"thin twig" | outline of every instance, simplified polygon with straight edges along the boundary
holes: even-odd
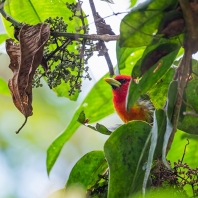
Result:
[[[65,37],[72,38],[76,40],[80,38],[88,39],[93,40],[101,40],[106,42],[110,41],[114,41],[119,40],[120,35],[112,35],[106,34],[102,35],[94,34],[79,34],[75,33],[61,32],[52,31],[51,34],[52,36],[57,37]]]
[[[184,151],[182,156],[181,163],[183,163],[183,160],[186,153],[186,149],[189,144],[190,144],[188,139],[187,138],[187,143],[184,148]]]
[[[25,125],[27,121],[27,118],[29,117],[25,117],[25,120],[21,127],[16,131],[16,133],[17,135],[20,131]]]
[[[183,115],[188,115],[196,117],[198,117],[198,114],[194,113],[196,112],[183,112]]]

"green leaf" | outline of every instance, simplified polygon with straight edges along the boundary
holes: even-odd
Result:
[[[74,94],[70,95],[69,96],[69,92],[68,92],[70,88],[70,87],[69,83],[61,82],[61,84],[54,88],[53,87],[53,91],[57,94],[58,97],[64,97],[68,98],[73,101],[76,101],[79,95],[79,92],[77,92],[73,95]]]
[[[189,105],[187,106],[186,104],[186,112],[190,112],[198,114],[198,75],[197,77],[198,71],[198,61],[193,59],[192,62],[192,69],[194,73],[192,73],[192,78],[187,84],[187,86],[185,90],[186,96],[186,98],[185,103]],[[198,135],[198,117],[190,115],[185,115],[183,119],[178,121],[180,122],[178,124],[178,129],[191,134],[195,134]],[[191,107],[193,108],[190,108]]]
[[[166,130],[164,136],[163,146],[162,151],[162,160],[165,166],[169,168],[170,168],[169,164],[166,159],[167,152],[167,148],[169,140],[170,137],[172,132],[173,128],[171,121],[172,121],[172,117],[178,94],[178,81],[172,81],[169,87],[167,100],[166,111],[166,116],[167,114],[166,121]]]
[[[175,134],[174,140],[171,146],[171,148],[169,152],[168,153],[167,158],[173,163],[179,160],[179,159],[181,160],[184,153],[184,149],[186,144],[188,143],[187,140],[188,139],[190,144],[188,145],[185,153],[184,160],[183,162],[187,163],[191,168],[196,168],[197,166],[197,161],[198,151],[197,146],[198,136],[196,135],[188,134],[182,131],[178,130],[177,131]]]
[[[146,158],[143,158],[140,164],[139,163],[140,168],[136,177],[137,181],[133,183],[140,156],[142,152],[143,148],[148,136],[151,129],[151,126],[145,122],[139,121],[133,121],[123,125],[115,130],[106,142],[104,146],[104,150],[107,161],[109,165],[110,173],[109,185],[108,198],[113,198],[128,197],[130,193],[135,193],[137,191],[141,189],[142,183],[142,179],[139,174],[143,173],[142,167],[144,162],[146,162]],[[131,192],[131,187],[133,187],[133,191]]]
[[[162,148],[164,139],[164,135],[166,130],[166,115],[164,110],[160,109],[159,109],[157,110],[156,111],[156,123],[155,127],[153,124],[152,130],[157,130],[158,134],[157,144],[156,146],[154,158],[155,160],[159,158],[160,156],[161,158],[162,152]]]
[[[164,108],[166,102],[169,85],[172,80],[175,73],[175,69],[171,68],[170,68],[166,74],[148,91],[148,94],[153,104],[156,109]]]
[[[89,119],[86,118],[85,115],[84,111],[82,111],[79,116],[77,120],[79,122],[85,126],[90,128],[105,135],[110,135],[111,133],[111,131],[103,125],[99,124],[98,122],[96,125],[97,126],[93,126],[88,124],[89,120]]]
[[[0,34],[0,43],[1,45],[4,41],[5,43],[5,40],[9,38],[7,34]]]
[[[78,119],[76,120],[82,124],[84,124],[86,119],[84,111],[82,111],[79,115]]]
[[[130,3],[130,8],[134,6],[137,2],[137,0],[130,0],[131,4]]]
[[[10,96],[10,90],[9,90],[7,82],[5,82],[5,80],[1,78],[0,79],[0,94],[7,95],[5,96]]]
[[[157,32],[156,31],[160,23],[163,16],[164,16],[165,10],[167,11],[173,9],[177,3],[177,1],[175,0],[160,0],[162,1],[155,0],[151,0],[141,4],[132,10],[129,14],[124,17],[121,23],[120,30],[120,40],[119,45],[122,47],[129,47],[134,48],[142,46],[146,46],[150,44],[154,37],[152,35]]]
[[[151,169],[153,161],[153,159],[157,160],[160,156],[161,158],[162,151],[163,137],[165,132],[166,120],[165,112],[161,109],[158,110],[156,110],[155,109],[153,121],[154,119],[153,125],[151,131],[151,141],[149,151],[148,158],[146,166],[146,169],[143,182],[143,188],[142,186],[143,191],[143,195],[145,196],[146,190],[147,185]]]
[[[127,109],[130,109],[140,96],[142,94],[146,93],[150,89],[163,77],[170,67],[174,60],[177,55],[179,48],[176,49],[167,55],[163,57],[154,65],[148,70],[145,72],[138,84],[137,84],[133,81],[131,81],[128,95],[127,102]]]
[[[161,41],[156,44],[151,45],[146,48],[142,57],[135,65],[132,72],[132,77],[134,78],[141,77],[152,67],[156,64],[156,68],[154,69],[153,73],[157,72],[157,71],[160,67],[164,67],[164,65],[161,65],[160,59],[161,60],[172,52],[177,51],[177,53],[180,47],[180,46],[177,41],[173,40],[168,42],[167,41],[166,39],[161,39]],[[169,67],[166,68],[169,68],[173,61],[172,61],[169,66]],[[175,57],[174,58],[175,60]]]
[[[107,130],[109,129],[105,127],[105,126],[98,123],[96,125],[96,130],[101,133],[106,135],[110,135],[111,133],[111,131]]]
[[[135,64],[141,57],[143,52],[144,52],[145,48],[146,47],[132,48],[119,47],[118,42],[117,43],[116,48],[117,62],[120,70],[124,69],[127,66],[131,68],[132,69]]]
[[[64,145],[69,139],[80,125],[77,121],[80,114],[83,110],[86,112],[86,116],[89,118],[91,122],[95,122],[113,113],[114,111],[113,105],[112,102],[112,96],[111,89],[108,84],[104,82],[103,78],[107,77],[109,75],[107,74],[99,80],[91,90],[82,103],[75,113],[71,121],[68,126],[53,142],[49,147],[47,151],[47,157],[46,162],[47,170],[48,174],[49,174],[61,150]]]
[[[107,170],[108,166],[104,156],[104,152],[102,151],[91,151],[83,156],[74,166],[71,171],[67,182],[66,185],[66,187],[70,186],[74,184],[82,184],[84,188],[88,189],[92,187],[98,180],[99,179],[99,175],[101,175]]]
[[[43,22],[46,18],[51,17],[53,18],[59,16],[63,17],[63,20],[69,24],[68,28],[68,32],[72,32],[76,29],[75,28],[79,27],[79,21],[70,21],[69,18],[72,14],[72,13],[66,6],[65,1],[53,0],[54,1],[44,0],[40,1],[34,0],[26,0],[16,1],[8,0],[6,4],[5,3],[5,8],[6,12],[12,16],[17,21],[32,25],[41,22]],[[7,32],[9,36],[13,38],[14,29],[10,22],[6,21],[3,17],[3,22]],[[68,4],[76,1],[72,0],[67,0]]]
[[[166,111],[167,117],[170,119],[168,120],[172,120],[172,118],[173,112],[177,98],[178,88],[178,81],[172,81],[170,84],[168,92],[167,103],[166,107]]]

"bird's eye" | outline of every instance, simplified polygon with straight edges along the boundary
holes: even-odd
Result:
[[[120,79],[116,80],[118,81],[122,84],[126,83],[128,80],[126,79]]]

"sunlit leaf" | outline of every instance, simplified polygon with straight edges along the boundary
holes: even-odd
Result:
[[[153,39],[153,33],[156,33],[156,31],[164,14],[163,10],[167,11],[173,9],[177,3],[177,1],[168,0],[157,1],[159,0],[150,0],[152,1],[147,1],[134,8],[129,14],[124,17],[121,23],[120,30],[120,43],[119,43],[121,47],[131,47],[131,48],[149,45]]]
[[[74,166],[71,171],[67,182],[66,185],[66,187],[76,184],[80,184],[83,185],[84,188],[88,189],[92,187],[98,180],[99,179],[99,175],[101,175],[107,170],[108,166],[108,165],[105,159],[104,152],[102,151],[92,151],[86,154],[80,159],[78,161]]]
[[[131,71],[132,69],[135,64],[141,57],[145,49],[145,47],[134,48],[130,48],[120,47],[119,46],[117,41],[116,50],[117,60],[120,71],[121,70],[127,67],[131,67]]]
[[[146,48],[142,57],[135,65],[132,72],[132,76],[133,78],[142,77],[150,68],[156,64],[157,64],[153,72],[154,73],[161,67],[165,67],[163,64],[162,66],[160,60],[162,59],[171,53],[175,51],[178,52],[180,46],[177,41],[175,43],[175,40],[167,42],[167,40],[161,39],[161,42],[159,42],[156,44],[151,45]],[[170,67],[172,63],[171,64],[169,63],[170,64],[168,68]],[[175,57],[174,58],[175,60]]]
[[[7,34],[0,34],[0,44],[4,42],[5,42],[5,40],[9,38]]]
[[[9,89],[8,88],[7,82],[5,82],[5,80],[1,78],[0,79],[0,94],[7,95],[7,96],[11,96],[10,93]]]
[[[51,17],[53,18],[59,16],[63,17],[64,21],[68,23],[69,24],[68,29],[69,32],[73,32],[78,26],[80,22],[74,21],[70,21],[69,18],[72,14],[72,13],[66,6],[65,1],[53,0],[49,1],[47,0],[39,1],[33,0],[29,1],[25,0],[21,0],[20,2],[11,0],[7,0],[5,5],[5,9],[7,13],[11,15],[17,21],[32,25],[41,22],[43,22],[46,18]],[[3,22],[7,32],[9,36],[13,38],[14,28],[14,27],[10,25],[12,24],[4,19],[3,18]],[[68,3],[72,3],[76,1],[71,0],[67,0]]]
[[[138,167],[138,163],[145,143],[150,132],[151,126],[145,122],[139,121],[133,121],[123,125],[115,130],[106,142],[104,146],[104,150],[109,166],[110,171],[109,186],[108,198],[113,198],[128,197],[130,193],[134,193],[140,190],[143,182],[142,173],[143,172],[142,167],[146,160],[144,157]],[[141,167],[140,168],[136,176],[136,182],[134,182],[135,173],[137,168]]]
[[[138,84],[137,84],[133,81],[131,81],[129,91],[127,102],[127,109],[130,109],[140,96],[140,95],[145,93],[150,89],[163,77],[170,67],[174,60],[177,55],[179,48],[176,48],[175,50],[171,52],[167,55],[163,57],[154,65],[148,70],[145,72]]]
[[[166,74],[152,87],[148,92],[148,93],[153,104],[156,109],[163,108],[164,108],[166,102],[169,85],[172,80],[175,73],[175,69],[171,68],[170,68]]]
[[[47,151],[47,162],[46,160],[47,170],[48,174],[49,174],[61,150],[64,145],[69,139],[80,125],[81,124],[77,122],[77,120],[80,114],[83,110],[86,112],[86,116],[90,119],[90,122],[95,122],[103,118],[108,115],[113,114],[114,110],[112,102],[112,95],[111,90],[108,85],[108,84],[104,82],[103,78],[107,77],[108,76],[107,74],[99,80],[95,85],[90,92],[86,97],[80,106],[75,113],[70,123],[63,133],[60,134],[53,142],[49,147]]]
[[[130,7],[133,7],[137,2],[137,0],[130,0],[131,4],[130,3]]]
[[[76,91],[75,94],[69,95],[68,89],[69,91],[70,87],[68,83],[62,82],[61,84],[54,88],[53,87],[53,91],[57,94],[58,97],[65,97],[70,99],[71,100],[76,101],[79,95],[78,91],[77,93]]]

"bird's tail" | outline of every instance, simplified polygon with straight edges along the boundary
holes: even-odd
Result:
[[[137,105],[143,109],[145,113],[146,119],[146,120],[148,123],[152,123],[153,121],[153,114],[155,109],[154,106],[150,100],[149,96],[146,94],[142,95],[141,95],[137,102]]]

